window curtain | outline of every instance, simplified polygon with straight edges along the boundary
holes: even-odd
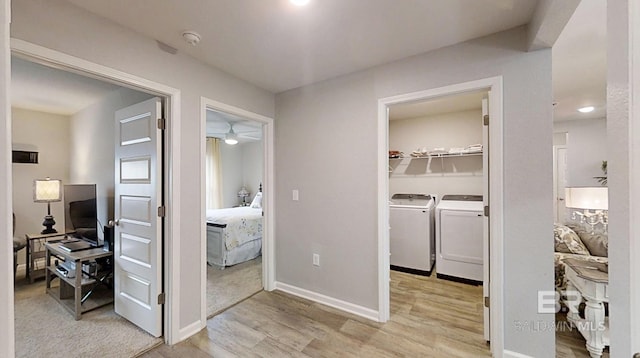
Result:
[[[217,138],[207,138],[206,141],[206,209],[218,209],[222,207],[221,182],[221,169],[220,140]]]

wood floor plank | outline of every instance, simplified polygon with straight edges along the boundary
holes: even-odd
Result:
[[[224,344],[230,347],[230,350],[218,344],[209,338],[209,331],[205,329],[193,336],[186,341],[179,344],[192,345],[212,357],[221,358],[235,358],[240,356],[246,349],[245,347],[238,345],[232,345]],[[257,355],[250,353],[242,355],[246,357],[257,357]]]
[[[274,357],[279,357],[286,358],[284,357],[301,358],[308,358],[309,356],[297,350],[291,349],[291,347],[269,337],[267,337],[258,344],[252,349],[253,353],[254,353],[260,356],[269,358]]]
[[[230,312],[228,318],[236,321],[256,331],[264,334],[266,338],[280,343],[285,346],[290,350],[302,351],[310,341],[314,339],[312,335],[307,335],[299,330],[289,327],[274,320],[264,319],[260,319],[257,314],[252,314],[249,312]]]
[[[379,323],[304,299],[281,292],[261,292],[209,320],[205,329],[188,340],[173,347],[162,346],[144,354],[144,358],[197,357],[209,356],[226,358],[231,357],[359,357],[491,357],[490,348],[483,336],[482,287],[439,279],[434,275],[426,277],[392,271],[390,284],[391,314],[389,322]],[[563,358],[584,358],[589,357],[585,347],[585,341],[577,331],[566,330],[557,332],[556,356]],[[606,350],[603,357],[609,356]]]
[[[340,331],[362,342],[363,344],[370,345],[382,351],[388,351],[394,355],[408,357],[423,355],[427,355],[435,352],[430,344],[430,339],[426,339],[422,334],[416,334],[412,337],[406,337],[395,335],[387,331],[374,328],[355,321],[349,320],[341,329]]]
[[[357,340],[338,332],[333,332],[322,340],[314,339],[302,352],[312,357],[325,357],[329,358],[352,357],[358,358],[363,357],[379,358],[388,357],[401,357],[401,355],[395,354],[387,350],[383,350],[371,345],[364,344]]]
[[[326,335],[330,328],[322,324],[304,316],[298,314],[296,310],[290,310],[264,305],[256,301],[251,300],[233,310],[239,314],[248,314],[258,312],[260,317],[265,320],[274,320],[292,329],[298,330],[298,331],[314,338],[321,339]]]

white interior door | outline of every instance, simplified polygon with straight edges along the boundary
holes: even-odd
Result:
[[[561,223],[565,222],[566,211],[565,190],[567,178],[566,179],[567,163],[567,150],[566,145],[555,145],[553,153],[554,189],[554,197],[555,201],[554,210],[554,215],[556,222]]]
[[[114,237],[115,277],[115,312],[122,316],[154,336],[158,337],[162,335],[162,306],[161,302],[162,282],[161,278],[162,226],[161,210],[162,202],[162,136],[158,124],[161,113],[161,100],[157,97],[117,111],[115,115],[116,128],[115,177]]]
[[[483,130],[483,203],[485,208],[489,207],[489,149],[489,110],[488,105],[491,92],[489,91],[486,98],[482,100]],[[490,290],[490,233],[489,216],[485,215],[483,217],[483,297],[488,298]],[[487,299],[485,299],[483,311],[483,323],[484,337],[486,341],[490,341],[490,310]]]

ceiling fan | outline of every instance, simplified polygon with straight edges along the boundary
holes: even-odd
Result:
[[[214,137],[224,139],[226,144],[234,145],[241,141],[245,142],[262,140],[262,125],[256,122],[238,117],[225,113],[209,110],[208,109],[207,114],[206,131],[207,137]]]

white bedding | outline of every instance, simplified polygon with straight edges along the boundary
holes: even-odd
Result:
[[[226,225],[226,230],[224,230],[224,239],[227,250],[231,250],[248,242],[262,238],[262,209],[258,208],[244,207],[238,207],[234,208],[228,208],[212,210],[207,210],[206,215],[206,219],[207,223],[211,223],[219,225]]]

